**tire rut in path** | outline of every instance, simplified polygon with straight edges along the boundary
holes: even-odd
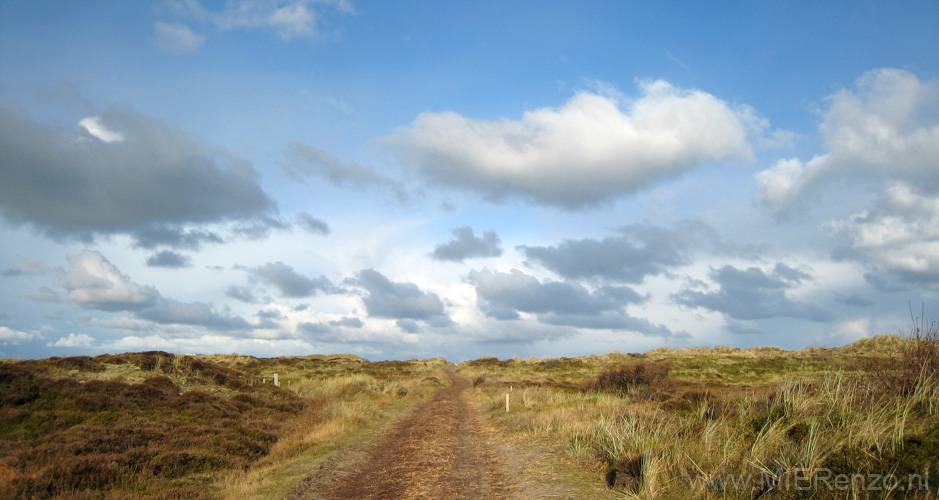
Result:
[[[492,434],[476,410],[462,398],[462,393],[471,383],[449,371],[451,386],[439,390],[403,418],[394,422],[371,449],[367,457],[354,471],[337,478],[326,494],[326,498],[337,499],[488,499],[497,500],[513,498],[517,490],[499,455],[490,442]]]

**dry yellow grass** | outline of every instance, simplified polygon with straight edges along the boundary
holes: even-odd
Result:
[[[479,360],[460,364],[461,374],[486,380],[475,387],[475,398],[488,409],[493,422],[505,433],[552,441],[586,466],[605,471],[608,482],[628,498],[787,498],[856,496],[873,499],[898,495],[900,490],[873,490],[857,481],[857,474],[894,477],[905,486],[931,476],[933,494],[939,487],[939,391],[933,379],[923,378],[909,395],[881,390],[869,373],[870,359],[895,356],[903,342],[895,337],[879,337],[838,349],[816,348],[792,352],[772,348],[738,349],[658,349],[642,355],[618,354],[554,360]],[[596,389],[597,376],[614,368],[641,362],[671,366],[669,380],[631,387],[623,394]],[[800,474],[810,474],[811,491],[795,488]],[[504,396],[509,391],[513,410],[505,414]],[[856,484],[835,484],[835,479],[854,476]]]

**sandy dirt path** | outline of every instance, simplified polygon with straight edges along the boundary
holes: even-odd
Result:
[[[307,490],[298,498],[337,499],[502,499],[517,498],[518,486],[510,476],[495,445],[493,433],[477,410],[464,400],[462,394],[471,382],[450,372],[451,385],[440,390],[390,425],[366,451],[352,463],[333,471],[327,484],[310,485],[315,491]]]

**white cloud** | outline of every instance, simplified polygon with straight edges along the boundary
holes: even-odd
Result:
[[[183,302],[163,297],[155,288],[141,286],[133,282],[98,252],[85,250],[80,254],[68,257],[70,269],[60,274],[60,282],[67,291],[66,299],[87,308],[104,311],[130,311],[138,319],[151,321],[163,325],[192,325],[214,330],[248,332],[252,327],[247,321],[225,309],[218,311],[211,304],[200,302]]]
[[[330,234],[330,227],[325,221],[316,218],[306,213],[298,213],[295,218],[296,224],[305,231],[311,234],[325,236]]]
[[[924,281],[939,282],[939,197],[926,195],[905,183],[897,182],[889,186],[878,206],[826,224],[827,227],[847,237],[850,242],[850,250],[846,250],[847,256],[865,262],[870,269],[878,273],[890,273],[906,281],[920,282]]]
[[[334,285],[324,276],[317,278],[310,278],[298,273],[290,266],[279,261],[254,268],[248,270],[252,276],[273,286],[279,290],[283,296],[295,298],[310,297],[320,292],[328,293],[334,291]]]
[[[717,286],[709,288],[701,282],[692,282],[670,297],[679,305],[701,308],[722,313],[727,317],[743,321],[753,321],[777,318],[794,318],[820,322],[830,321],[833,315],[824,307],[813,301],[802,301],[789,292],[795,290],[812,281],[813,270],[800,267],[793,267],[778,261],[773,268],[769,269],[753,266],[743,269],[727,264],[710,270],[708,278]],[[731,332],[736,327],[745,326],[738,323],[728,325]]]
[[[206,35],[193,32],[191,28],[180,23],[176,23],[170,24],[158,21],[154,23],[154,31],[155,35],[154,42],[159,48],[165,51],[173,53],[178,53],[192,51],[200,47],[206,41]]]
[[[1,272],[0,274],[7,276],[34,275],[42,274],[48,271],[49,269],[42,261],[36,258],[25,258],[20,263]]]
[[[859,319],[844,321],[837,325],[832,335],[837,340],[845,344],[856,341],[871,335],[871,323],[869,318],[861,318]]]
[[[834,201],[826,206],[855,206],[850,211],[844,210],[822,225],[845,239],[834,253],[835,258],[858,262],[867,272],[864,278],[881,289],[896,289],[900,283],[939,284],[939,133],[939,80],[923,81],[910,72],[897,69],[879,69],[866,73],[857,80],[855,89],[840,91],[828,97],[819,131],[827,150],[805,162],[797,158],[780,160],[772,167],[755,175],[764,201],[772,209],[785,210],[801,205],[808,193],[818,197],[827,185],[837,185],[843,190],[856,189],[846,196],[840,191],[825,194]],[[857,178],[868,181],[859,185],[866,191],[858,191]]]
[[[289,174],[301,180],[306,181],[308,177],[319,177],[327,179],[335,185],[340,186],[350,185],[357,188],[372,187],[386,189],[394,193],[399,202],[404,203],[408,201],[411,196],[399,181],[379,173],[374,167],[353,162],[344,162],[311,145],[299,142],[291,142],[285,148],[286,161],[282,164],[282,168]]]
[[[779,161],[772,167],[756,175],[766,205],[778,208],[788,205],[806,191],[833,177],[845,175],[861,175],[877,179],[900,180],[914,183],[931,191],[939,190],[939,86],[939,80],[924,82],[911,73],[896,69],[881,69],[865,73],[856,83],[857,91],[844,90],[828,97],[829,106],[819,130],[829,151],[804,162],[796,158]]]
[[[303,5],[296,4],[275,9],[267,19],[267,23],[276,29],[282,39],[287,40],[294,38],[307,37],[311,36],[315,34],[316,22],[316,15]]]
[[[100,140],[107,143],[124,141],[124,137],[121,133],[112,131],[106,128],[101,122],[98,116],[83,118],[78,124],[82,127],[90,134]]]
[[[77,334],[71,333],[65,337],[60,337],[57,341],[48,343],[47,346],[60,347],[88,347],[94,345],[94,338],[86,334]]]
[[[342,13],[354,13],[352,2],[345,0],[243,0],[227,1],[223,10],[215,11],[207,9],[197,0],[176,0],[169,3],[171,10],[176,14],[195,21],[207,22],[222,30],[243,29],[269,29],[274,31],[285,41],[302,38],[314,38],[321,35],[324,12],[330,7]],[[170,36],[179,36],[176,32]]]
[[[566,240],[554,246],[531,246],[521,245],[517,247],[526,257],[526,264],[537,263],[567,279],[597,278],[634,283],[641,283],[648,277],[669,273],[673,268],[691,263],[695,253],[709,250],[717,254],[742,255],[755,252],[755,248],[741,247],[725,240],[714,228],[700,221],[688,220],[675,222],[673,230],[647,224],[633,224],[615,229],[615,235],[599,240],[590,238],[579,240]]]
[[[39,333],[25,332],[2,326],[0,326],[0,345],[15,345],[41,338],[43,337]]]
[[[650,298],[640,294],[630,287],[620,286],[602,286],[592,291],[577,283],[547,281],[543,282],[517,269],[507,273],[485,269],[470,271],[467,280],[475,287],[480,310],[490,318],[502,321],[515,321],[531,314],[535,314],[539,323],[558,326],[569,326],[584,329],[599,329],[634,332],[666,338],[687,336],[687,332],[674,332],[664,325],[655,324],[645,318],[633,317],[623,310],[629,304],[645,303]]]
[[[89,324],[96,327],[128,331],[148,331],[154,329],[155,324],[150,321],[126,317],[116,317],[114,318],[105,319],[89,318]]]
[[[121,310],[136,309],[153,303],[158,296],[156,289],[142,287],[132,282],[101,254],[97,252],[86,250],[77,255],[68,257],[70,269],[61,275],[61,282],[68,292],[66,299],[86,307],[104,310]]]
[[[465,259],[476,257],[498,257],[502,255],[501,241],[495,231],[487,231],[480,237],[476,237],[471,226],[458,227],[452,231],[453,237],[448,243],[437,245],[429,257],[436,260],[461,262]]]
[[[125,352],[147,350],[163,350],[179,353],[193,352],[198,353],[236,353],[266,356],[281,356],[285,353],[313,353],[318,351],[311,343],[296,339],[246,339],[215,335],[205,335],[193,338],[184,338],[168,339],[159,335],[137,336],[132,335],[105,343],[100,346],[103,350]]]
[[[406,281],[402,282],[393,281],[374,269],[365,269],[356,274],[356,278],[349,281],[368,292],[363,298],[364,304],[370,316],[381,318],[418,320],[439,327],[449,326],[453,323],[445,311],[444,304],[436,293],[423,290],[414,283]]]
[[[724,330],[732,334],[741,335],[757,335],[765,333],[760,327],[757,322],[749,320],[739,320],[729,316],[724,316],[725,325]]]
[[[748,108],[735,109],[722,100],[700,90],[683,90],[663,80],[640,82],[641,97],[630,102],[611,92],[580,92],[559,108],[543,108],[525,112],[521,120],[476,120],[452,112],[420,114],[411,125],[384,139],[401,148],[403,160],[415,166],[420,173],[436,182],[470,189],[495,198],[516,193],[546,204],[577,208],[641,189],[651,184],[693,169],[703,163],[751,155],[748,133],[764,126]]]
[[[819,172],[819,165],[824,163],[824,157],[816,157],[806,164],[795,158],[778,160],[772,168],[759,172],[756,176],[764,202],[772,206],[782,206],[793,200],[803,191],[805,187]]]
[[[181,343],[181,339],[169,339],[159,335],[150,335],[145,337],[137,336],[129,336],[102,344],[101,347],[107,350],[130,351],[149,350],[157,349],[161,350],[180,351]],[[225,341],[231,340],[226,337]],[[224,345],[220,341],[219,344]]]

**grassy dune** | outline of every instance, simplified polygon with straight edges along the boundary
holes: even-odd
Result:
[[[374,363],[352,356],[318,356],[266,359],[237,356],[188,357],[158,352],[0,362],[0,498],[109,499],[139,499],[281,498],[304,474],[302,467],[289,473],[290,465],[316,457],[323,447],[380,422],[396,410],[429,394],[446,380],[439,369],[448,363],[441,360]],[[280,389],[270,383],[275,371],[280,377]]]
[[[621,354],[545,360],[484,358],[460,364],[459,373],[474,379],[476,398],[501,430],[544,442],[569,455],[628,498],[935,498],[939,485],[939,376],[935,356],[925,370],[909,369],[923,345],[936,355],[936,342],[920,345],[913,340],[883,335],[837,349],[814,348],[792,353],[773,348],[660,349],[643,354]],[[505,393],[510,393],[512,411],[505,413]]]

